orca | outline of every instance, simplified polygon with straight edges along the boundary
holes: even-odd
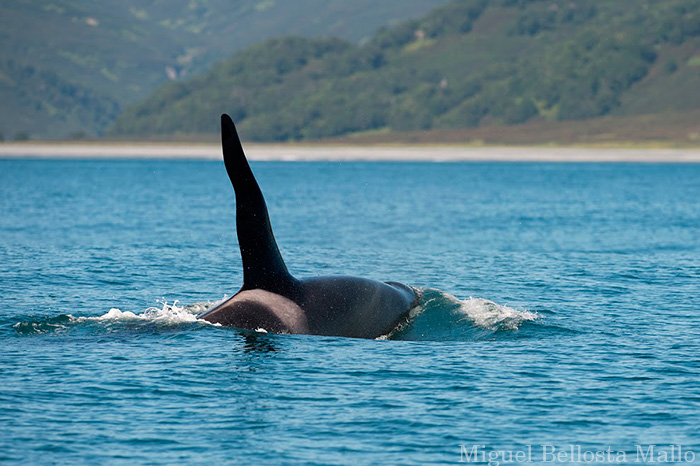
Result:
[[[387,334],[407,318],[409,311],[418,303],[417,293],[413,288],[396,282],[383,282],[351,276],[323,276],[298,280],[290,274],[281,255],[272,231],[267,208],[263,195],[246,158],[233,121],[225,113],[221,117],[221,132],[224,163],[235,193],[236,209],[236,228],[243,265],[243,284],[237,294],[197,317],[209,322],[249,330],[264,330],[271,333],[305,334],[365,338],[375,338]]]

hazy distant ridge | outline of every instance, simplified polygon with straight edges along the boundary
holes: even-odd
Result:
[[[447,0],[393,0],[378,2],[366,0],[144,0],[87,2],[74,0],[9,0],[0,3],[0,133],[5,139],[78,136],[100,134],[124,105],[147,96],[161,82],[186,78],[206,69],[213,63],[245,47],[269,38],[289,34],[308,36],[335,35],[356,41],[369,37],[382,25],[422,14]]]

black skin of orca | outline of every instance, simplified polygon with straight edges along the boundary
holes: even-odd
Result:
[[[388,333],[407,317],[409,310],[416,304],[417,298],[413,288],[394,282],[381,282],[363,278],[344,276],[333,276],[297,279],[289,273],[280,253],[271,227],[265,200],[246,158],[233,122],[225,113],[221,118],[223,151],[225,166],[235,192],[236,204],[236,227],[243,264],[243,285],[235,295],[198,317],[209,322],[249,330],[263,329],[272,333],[306,334],[366,338],[375,338]]]

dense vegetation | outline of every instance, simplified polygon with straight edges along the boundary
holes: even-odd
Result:
[[[211,71],[183,82],[167,83],[142,103],[126,108],[110,131],[112,135],[196,134],[217,132],[218,112],[229,112],[238,121],[243,136],[254,140],[290,140],[331,137],[353,133],[379,131],[409,131],[513,124],[533,120],[564,121],[611,115],[655,113],[700,108],[700,0],[459,0],[435,9],[424,17],[383,29],[361,46],[338,39],[277,38],[249,48],[214,66]]]
[[[100,134],[125,104],[143,98],[165,81],[182,79],[209,68],[211,64],[249,45],[284,34],[313,36],[333,34],[357,42],[372,35],[383,24],[421,15],[448,0],[396,0],[377,2],[369,0],[175,0],[140,0],[88,2],[79,0],[9,0],[0,3],[0,131],[9,139],[15,134],[34,137],[62,137]]]

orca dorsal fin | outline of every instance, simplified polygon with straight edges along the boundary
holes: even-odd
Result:
[[[234,189],[236,201],[236,228],[241,252],[244,275],[244,282],[241,290],[262,289],[273,291],[287,287],[293,279],[289,273],[280,253],[270,223],[267,207],[262,193],[245,156],[233,121],[226,113],[221,118],[221,128],[223,155],[226,169]]]

